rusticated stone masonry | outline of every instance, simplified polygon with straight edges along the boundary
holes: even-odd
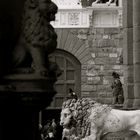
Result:
[[[112,77],[111,75],[114,70],[120,74],[122,83],[123,83],[123,56],[122,58],[123,51],[122,46],[123,48],[123,40],[122,29],[120,28],[95,28],[91,27],[88,29],[56,29],[58,36],[58,48],[66,51],[74,55],[81,63],[81,96],[95,98],[95,99],[104,103],[108,103],[111,104],[112,102],[112,91],[111,87]]]
[[[82,92],[83,96],[89,96],[95,98],[100,101],[106,103],[112,103],[112,91],[110,86],[112,81],[112,77],[111,75],[113,71],[114,71],[118,72],[121,76],[122,83],[123,81],[123,67],[122,62],[123,64],[122,53],[122,46],[123,46],[122,42],[123,38],[121,29],[113,28],[104,29],[106,28],[95,29],[93,28],[89,33],[87,37],[88,46],[90,54],[93,58],[86,63],[82,65]]]

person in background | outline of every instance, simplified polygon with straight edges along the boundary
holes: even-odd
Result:
[[[55,120],[56,119],[52,119],[52,125],[51,123],[52,132],[55,139],[56,137],[56,130],[57,126]]]
[[[47,136],[46,140],[57,140],[56,133],[57,129],[56,131],[57,125],[55,121],[55,119],[52,119],[52,121],[50,121],[48,126],[47,129]]]
[[[50,140],[51,134],[51,121],[49,119],[45,125],[44,125],[42,133],[43,135],[43,140]]]
[[[43,140],[43,128],[42,124],[39,124],[39,140]]]
[[[122,83],[121,83],[119,74],[115,72],[112,73],[113,79],[113,81],[111,87],[113,91],[113,104],[123,104],[124,100],[123,91]]]

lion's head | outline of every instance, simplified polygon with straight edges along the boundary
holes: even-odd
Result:
[[[71,112],[69,108],[66,108],[61,111],[60,124],[65,127],[69,125],[71,120],[72,116]]]
[[[103,105],[99,103],[98,103],[92,99],[88,98],[81,98],[77,100],[75,99],[70,99],[64,102],[62,106],[62,108],[60,120],[60,123],[65,129],[66,127],[70,129],[73,127],[75,127],[77,132],[76,131],[78,137],[83,138],[89,135],[91,130],[90,131],[91,125],[91,121],[97,122],[95,121],[99,120],[100,116],[105,113],[109,111],[110,111],[110,107],[107,105]]]
[[[74,127],[76,132],[76,136],[80,137],[81,138],[85,136],[85,135],[89,135],[90,131],[89,133],[90,126],[89,117],[91,110],[91,106],[92,106],[97,102],[89,98],[81,98],[77,100],[75,99],[70,99],[64,102],[62,106],[62,108],[60,120],[60,126],[61,124],[64,128],[68,128],[70,129]],[[85,132],[82,131],[85,130]]]
[[[66,101],[65,101],[62,106],[62,108],[60,120],[60,125],[62,125],[64,127],[68,127],[73,126],[74,122],[75,122],[74,118],[76,110],[75,109],[75,105],[77,101],[75,100],[77,99],[70,99]]]

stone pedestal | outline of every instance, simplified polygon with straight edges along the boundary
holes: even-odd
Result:
[[[51,102],[56,92],[54,91],[53,87],[55,80],[57,79],[48,77],[48,78],[38,76],[34,74],[17,74],[13,75],[10,75],[6,77],[1,81],[0,90],[0,108],[1,112],[0,119],[0,139],[3,140],[13,139],[16,140],[39,140],[39,111],[44,108],[48,106]]]

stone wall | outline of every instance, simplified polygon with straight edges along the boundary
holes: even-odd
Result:
[[[90,28],[83,29],[85,28],[79,29],[56,29],[56,30],[58,34],[58,48],[66,51],[74,55],[81,63],[81,96],[94,98],[99,101],[105,103],[111,104],[112,102],[112,88],[111,90],[112,77],[111,75],[114,70],[120,74],[122,83],[123,83],[123,60],[122,56],[123,38],[122,32],[124,31],[120,28],[96,28],[90,27]]]
[[[122,62],[123,64],[122,51],[122,46],[123,46],[122,42],[123,38],[122,33],[122,29],[112,28],[102,28],[98,29],[91,29],[89,33],[86,41],[88,45],[90,54],[93,58],[85,64],[82,64],[82,81],[81,86],[82,96],[89,96],[94,98],[102,102],[107,103],[112,103],[112,91],[110,86],[112,81],[112,71],[114,71],[118,72],[121,76],[121,80],[123,83],[123,69]]]

